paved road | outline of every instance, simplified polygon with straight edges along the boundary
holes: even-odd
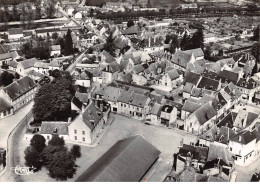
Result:
[[[76,67],[77,63],[81,62],[81,61],[83,58],[85,54],[85,51],[83,52],[79,55],[77,56],[75,60],[66,70],[67,71],[71,73],[69,74],[72,74]]]
[[[0,134],[0,147],[5,148],[7,148],[7,143],[9,135],[11,132],[25,116],[26,115],[27,115],[32,108],[33,104],[33,102],[31,102],[24,107],[18,111],[13,115],[8,117],[1,120],[0,121],[0,127],[1,125]]]
[[[9,117],[11,121],[14,120],[17,120],[13,123],[17,123],[15,127],[8,135],[9,137],[4,140],[8,142],[7,147],[7,155],[6,164],[7,164],[4,171],[1,175],[0,177],[0,181],[5,181],[3,182],[9,181],[14,182],[18,181],[22,181],[20,176],[15,174],[13,170],[11,170],[11,167],[16,167],[14,166],[18,165],[22,166],[25,165],[20,163],[21,159],[19,158],[23,157],[20,152],[22,147],[24,147],[21,143],[22,139],[23,139],[26,128],[27,123],[33,120],[33,115],[32,117],[31,109],[33,102],[32,102],[25,107],[20,111],[25,114],[20,116],[22,117],[20,117],[16,114],[15,113],[14,117]],[[21,119],[16,119],[19,118]]]

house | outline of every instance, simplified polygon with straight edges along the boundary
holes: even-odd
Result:
[[[177,109],[176,107],[172,105],[167,105],[167,104],[163,106],[162,106],[160,118],[161,120],[161,124],[168,126],[169,126],[174,123],[177,119]]]
[[[197,86],[197,88],[202,89],[206,89],[212,91],[219,91],[221,87],[221,82],[216,80],[211,79],[206,77],[202,77],[199,82]]]
[[[37,90],[37,86],[33,80],[30,77],[26,76],[24,77],[23,77],[0,90],[0,97],[2,98],[12,106],[14,112],[16,111],[24,105],[29,102],[32,101]]]
[[[83,112],[73,121],[71,123],[68,127],[69,137],[70,141],[74,142],[75,143],[80,143],[93,144],[98,135],[101,131],[104,126],[105,121],[102,114],[101,110],[97,107],[93,101],[91,101],[87,106]]]
[[[49,64],[49,71],[57,70],[61,70],[62,68],[62,63],[59,61],[55,59],[53,59]]]
[[[13,114],[13,108],[10,103],[9,103],[5,100],[2,98],[0,98],[0,105],[1,103],[0,110],[0,119],[1,119]]]
[[[51,122],[43,121],[41,124],[40,133],[45,139],[47,142],[51,140],[54,135],[60,136],[59,137],[64,139],[64,141],[67,141],[69,139],[68,132],[68,127],[69,123],[67,122]]]
[[[147,116],[146,122],[156,125],[160,125],[161,123],[161,115],[162,105],[158,104],[160,103],[155,102],[152,107],[151,110]]]
[[[35,63],[39,62],[36,58],[33,58],[25,60],[19,62],[17,66],[17,73],[22,76],[26,76],[29,72],[29,71],[34,70],[34,67]]]
[[[92,75],[91,72],[87,71],[82,71],[80,74],[75,77],[75,81],[76,79],[75,83],[76,85],[80,85],[84,87],[90,87],[92,79]]]
[[[123,91],[120,95],[117,101],[118,101],[118,113],[126,116],[134,118],[134,119],[143,120],[146,118],[146,114],[150,113],[149,112],[149,104],[151,100],[150,98],[142,94],[136,93],[133,91]]]
[[[241,166],[247,166],[257,159],[258,159],[260,154],[259,145],[259,135],[258,137],[259,132],[259,128],[255,129],[257,130],[251,130],[253,131],[247,130],[243,130],[236,135],[231,138],[228,147],[229,147],[229,151],[233,154],[235,160],[234,161],[235,164]]]
[[[91,32],[88,33],[81,36],[79,37],[81,38],[80,41],[82,45],[82,46],[86,46],[88,47],[92,46],[97,43],[98,37],[97,35]]]
[[[18,62],[15,61],[17,60],[10,60],[12,61],[8,61],[6,64],[8,67],[8,69],[14,72],[16,72],[17,68]]]
[[[102,83],[108,84],[117,79],[118,75],[118,74],[120,71],[120,65],[116,62],[115,62],[108,64],[102,71]]]
[[[41,62],[37,61],[39,62],[35,62],[34,65],[34,66],[33,70],[38,73],[45,74],[43,75],[48,75],[49,67],[49,63]]]
[[[181,85],[183,78],[183,76],[179,74],[177,70],[173,68],[173,69],[166,71],[164,75],[162,76],[161,77],[158,82],[158,85],[162,86],[170,90],[171,90],[178,87],[180,85]]]
[[[43,78],[45,75],[41,73],[37,72],[33,70],[29,71],[29,73],[27,75],[35,81],[36,83],[40,81],[39,80]]]
[[[157,51],[162,51],[164,50],[164,46],[163,41],[161,37],[147,37],[149,38],[145,38],[144,41],[143,51],[150,53]]]
[[[186,120],[186,117],[187,119],[190,115],[191,114],[196,111],[196,110],[202,106],[202,105],[192,101],[189,100],[185,101],[185,102],[182,108],[181,114],[181,118],[182,120]]]
[[[54,56],[56,57],[60,55],[61,53],[61,49],[60,45],[54,45],[50,46],[50,55],[51,57]]]
[[[215,101],[211,101],[207,103],[199,108],[188,117],[184,123],[184,130],[187,132],[200,135],[202,133],[210,129],[214,123],[213,123],[212,119],[217,115],[217,109],[215,103]]]
[[[2,66],[3,64],[7,64],[7,62],[11,62],[9,61],[15,60],[19,58],[20,58],[20,57],[16,51],[12,51],[12,52],[0,54],[0,65]]]
[[[76,182],[136,182],[144,180],[147,178],[146,176],[150,171],[157,163],[160,153],[161,152],[151,144],[145,140],[142,136],[133,136],[119,141],[115,144],[97,160],[82,174],[76,180]]]
[[[22,28],[10,28],[8,31],[8,40],[18,40],[24,37],[23,30]]]

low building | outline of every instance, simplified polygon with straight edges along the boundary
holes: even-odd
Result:
[[[7,64],[9,62],[13,60],[15,60],[19,58],[20,58],[20,57],[16,51],[12,51],[12,52],[0,54],[0,65],[2,66],[3,64]]]
[[[0,90],[0,97],[4,99],[7,102],[13,107],[13,111],[16,111],[24,105],[33,100],[35,94],[37,90],[37,86],[33,80],[30,77],[26,76],[24,77],[23,77]]]
[[[11,41],[15,40],[18,40],[24,37],[23,30],[22,28],[12,28],[8,30],[8,40],[13,40]]]
[[[98,135],[102,130],[104,126],[104,124],[107,119],[103,119],[102,111],[97,107],[96,106],[92,100],[87,106],[85,110],[68,126],[69,134],[69,140],[75,143],[80,143],[93,144]]]
[[[35,63],[39,62],[36,58],[32,58],[30,59],[24,60],[18,63],[17,68],[17,73],[22,76],[24,76],[28,75],[28,73],[32,70],[34,70],[34,67]]]
[[[41,62],[35,62],[33,70],[36,72],[46,75],[48,75],[49,67],[49,63]]]
[[[119,141],[115,144],[85,171],[76,181],[77,182],[136,182],[145,180],[145,177],[153,167],[156,163],[160,155],[160,151],[140,136],[134,136]]]
[[[61,49],[60,45],[54,45],[50,46],[50,54],[51,58],[52,56],[56,57],[60,55],[61,53]]]
[[[1,104],[0,109],[0,119],[4,118],[13,114],[13,108],[10,103],[9,103],[2,98],[0,98],[0,106]]]
[[[161,110],[161,114],[160,116],[161,120],[161,124],[168,126],[170,126],[170,124],[173,124],[177,119],[177,108],[175,106],[171,105],[164,105]]]
[[[69,123],[67,122],[51,122],[43,121],[41,125],[40,134],[45,138],[47,142],[51,140],[54,134],[55,135],[59,136],[59,137],[64,139],[64,141],[67,141],[69,137],[68,136],[68,127]]]

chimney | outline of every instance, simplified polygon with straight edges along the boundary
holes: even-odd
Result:
[[[219,175],[220,177],[223,171],[223,168],[220,164],[219,169]]]
[[[180,141],[180,147],[183,147],[184,138],[183,140],[183,137]]]

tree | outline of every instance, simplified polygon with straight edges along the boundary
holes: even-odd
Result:
[[[67,121],[68,117],[70,117],[71,111],[71,100],[75,93],[75,91],[73,87],[73,82],[72,78],[68,72],[60,72],[62,73],[59,77],[54,79],[51,83],[41,86],[35,96],[34,101],[33,109],[32,110],[35,120],[40,121],[48,121],[52,120]]]
[[[52,35],[52,39],[55,40],[58,38],[58,33],[54,32]]]
[[[30,142],[30,146],[34,147],[36,150],[36,151],[40,153],[46,146],[45,141],[46,141],[44,137],[42,135],[36,134],[35,134],[31,140]]]
[[[14,77],[17,79],[21,78],[20,77],[20,75],[16,72],[15,71]]]
[[[65,142],[63,138],[61,138],[57,135],[53,135],[51,140],[49,141],[48,145],[57,146],[64,146],[65,144]]]
[[[115,43],[114,44],[114,39],[112,34],[111,32],[106,41],[106,44],[104,46],[104,50],[105,50],[109,53],[114,57],[116,57],[116,48],[117,50]]]
[[[77,165],[75,164],[75,160],[73,156],[67,151],[66,150],[62,150],[54,153],[49,165],[48,164],[49,176],[56,179],[57,180],[67,180],[67,178],[72,178],[73,176],[76,172]]]
[[[258,72],[259,72],[260,57],[260,42],[253,44],[251,52],[252,52],[252,54],[256,59],[255,65],[252,72],[254,74]]]
[[[73,145],[70,152],[71,152],[72,156],[75,156],[73,157],[77,158],[81,157],[81,149],[79,145]]]
[[[194,34],[191,39],[192,47],[189,49],[193,49],[200,48],[204,51],[204,36],[203,29],[201,28],[199,28]]]
[[[181,41],[180,46],[182,50],[186,50],[190,49],[190,39],[186,32],[185,33]]]
[[[16,6],[14,3],[12,11],[13,21],[18,20],[20,20],[18,11]]]
[[[259,30],[260,29],[258,25],[254,30],[253,34],[253,38],[251,38],[255,41],[259,41],[259,33],[260,35]]]
[[[55,5],[55,4],[54,0],[49,0],[45,5],[46,14],[48,18],[53,18],[56,12]]]
[[[40,170],[43,165],[43,161],[41,159],[40,154],[34,147],[30,146],[28,147],[27,147],[24,153],[25,155],[25,165],[29,167],[34,167],[37,169],[35,170]]]
[[[4,87],[12,83],[14,78],[14,75],[13,74],[6,71],[5,70],[2,74],[1,72],[0,79],[0,86],[4,86]]]
[[[133,20],[129,20],[127,23],[127,27],[135,26],[134,25],[134,21]]]
[[[64,44],[65,42],[64,47],[64,54],[66,55],[70,55],[74,53],[73,44],[71,33],[71,31],[72,30],[68,29],[67,33],[64,39],[65,39]]]
[[[204,56],[206,60],[211,60],[211,51],[212,53],[210,46],[207,46],[204,52]]]
[[[180,46],[179,42],[178,37],[177,35],[173,35],[171,41],[170,48],[169,52],[170,50],[170,53],[174,54],[176,50],[176,48],[179,48]]]

